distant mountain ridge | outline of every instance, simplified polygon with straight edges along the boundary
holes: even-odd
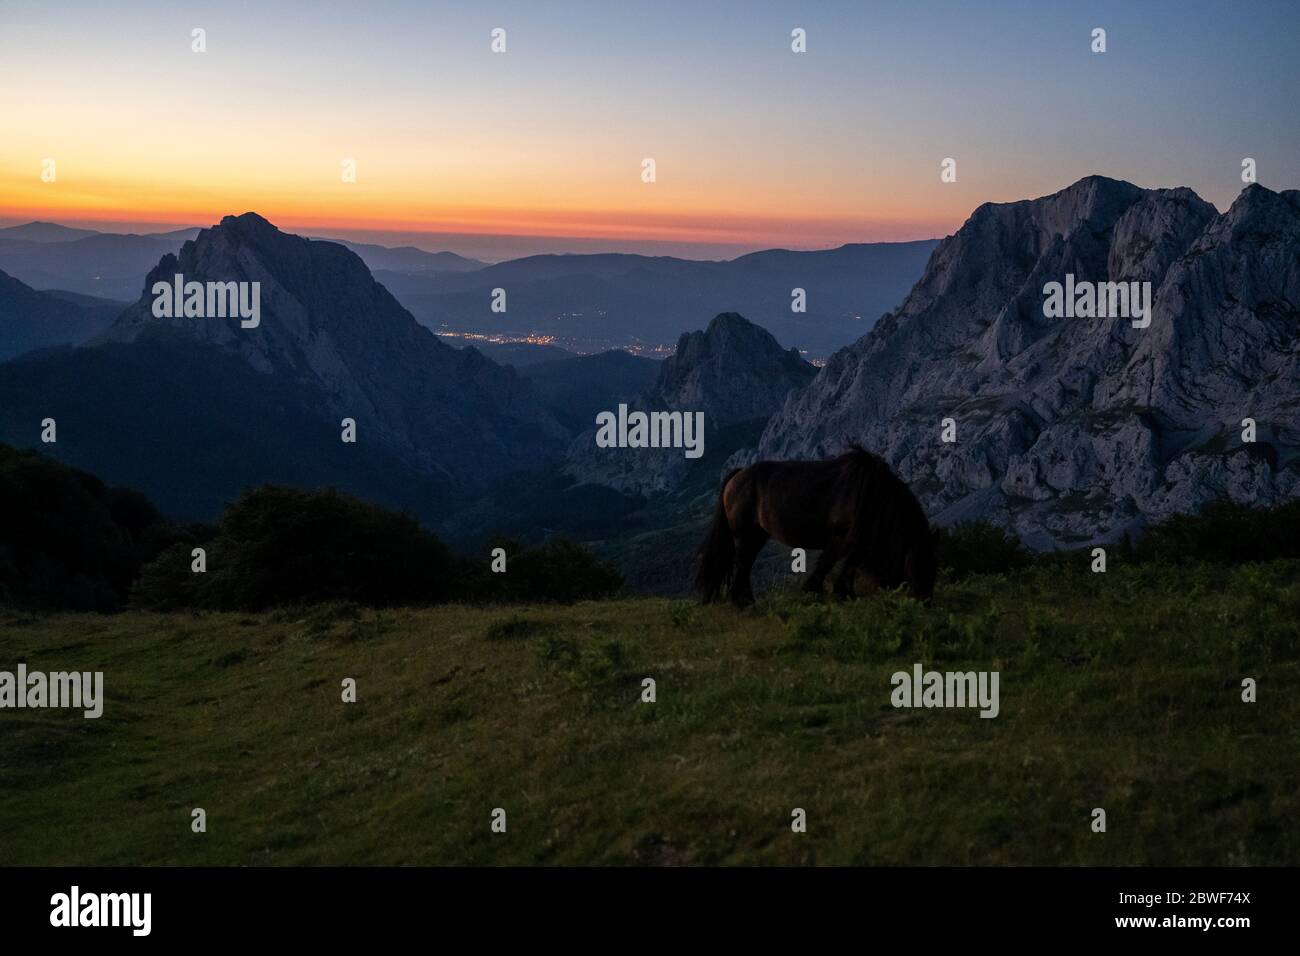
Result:
[[[48,238],[38,241],[14,238],[0,241],[0,269],[37,290],[59,289],[119,301],[131,301],[141,294],[143,277],[162,255],[179,250],[182,240],[176,238],[100,233],[59,239]]]
[[[0,271],[0,362],[32,350],[66,344],[78,344],[90,338],[108,326],[126,304],[58,291],[39,292],[5,273]]]
[[[199,227],[184,228],[167,232],[140,234],[77,229],[49,222],[33,222],[0,229],[0,268],[39,290],[58,288],[118,300],[133,300],[140,292],[139,280],[164,254],[179,252],[183,243],[195,239],[203,230]],[[389,248],[383,246],[328,239],[355,251],[372,270],[386,269],[421,274],[468,271],[483,267],[483,263],[448,252],[431,253],[412,247]]]
[[[1111,539],[1174,511],[1191,511],[1220,494],[1265,505],[1300,494],[1300,193],[1249,185],[1222,216],[1188,189],[1149,189],[1094,175],[1043,199],[980,206],[957,233],[941,242],[906,301],[860,340],[836,353],[809,386],[789,398],[747,458],[822,458],[856,441],[888,458],[941,522],[983,517],[1004,524],[1040,548]],[[1135,329],[1127,319],[1051,319],[1044,317],[1044,285],[1070,274],[1092,281],[1147,281],[1155,291],[1150,327]],[[1257,422],[1258,443],[1240,440],[1245,417]],[[956,443],[940,441],[945,417],[956,425]]]
[[[35,221],[11,227],[0,227],[0,239],[45,243],[70,241],[99,234],[96,230],[80,229],[42,221]]]
[[[342,245],[357,254],[372,271],[385,270],[420,273],[435,272],[470,272],[483,268],[486,264],[478,260],[470,259],[448,251],[431,252],[411,246],[389,247],[326,237],[311,237]]]
[[[896,306],[921,274],[935,240],[898,243],[852,244],[829,250],[806,251],[766,250],[723,262],[609,253],[528,256],[461,274],[392,278],[392,290],[421,323],[435,330],[462,330],[554,335],[562,344],[581,343],[597,351],[642,343],[667,344],[695,325],[699,315],[738,312],[773,334],[780,341],[815,356],[826,355],[863,334],[883,314]],[[494,288],[505,289],[509,308],[499,315],[489,311]],[[795,290],[802,290],[807,311],[794,311]]]
[[[285,234],[252,213],[228,218],[159,260],[141,282],[146,292],[88,347],[0,367],[0,436],[17,445],[29,444],[44,413],[60,419],[60,441],[46,450],[110,480],[140,488],[169,510],[191,516],[209,516],[242,487],[274,477],[300,484],[335,483],[383,502],[410,508],[433,522],[439,508],[517,468],[560,457],[569,435],[538,399],[528,381],[471,349],[455,350],[421,327],[372,276],[360,258],[342,246]],[[180,273],[190,282],[260,282],[261,324],[247,330],[235,319],[213,317],[157,318],[152,313],[151,285]],[[178,487],[176,470],[207,461],[208,466],[193,477],[198,489]],[[356,420],[357,444],[341,442],[342,418]]]
[[[880,316],[895,307],[919,277],[935,241],[848,244],[834,249],[806,251],[771,249],[719,261],[615,253],[534,255],[490,265],[452,253],[325,239],[353,250],[420,323],[435,332],[560,336],[561,346],[585,353],[627,347],[666,346],[695,324],[699,315],[733,311],[744,314],[785,343],[818,358],[863,335]],[[120,301],[134,300],[141,292],[141,279],[165,253],[176,253],[203,230],[196,227],[141,235],[98,232],[39,222],[0,229],[0,268],[37,290],[60,289]],[[503,314],[489,307],[496,288],[506,289],[509,305]],[[807,311],[792,310],[795,289],[802,289]]]

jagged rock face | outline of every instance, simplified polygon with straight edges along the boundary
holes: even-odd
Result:
[[[836,453],[853,440],[885,456],[918,493],[932,518],[944,522],[985,517],[1011,527],[1033,546],[1047,547],[1110,539],[1171,512],[1193,510],[1222,493],[1247,502],[1270,503],[1300,492],[1294,452],[1300,447],[1300,205],[1296,195],[1249,186],[1223,216],[1186,189],[1151,190],[1092,176],[1050,197],[978,208],[961,230],[938,245],[923,277],[902,305],[862,339],[833,356],[809,387],[792,396],[769,424],[752,458],[814,458]],[[1046,318],[1043,285],[1064,281],[1067,272],[1082,281],[1150,281],[1154,300],[1149,328],[1135,328],[1128,318]],[[1248,416],[1258,422],[1258,444],[1243,444],[1241,421]],[[944,418],[955,420],[957,442],[941,442]]]
[[[788,393],[811,382],[817,371],[793,349],[784,350],[769,332],[733,313],[716,315],[706,330],[681,335],[674,355],[665,360],[654,387],[628,406],[633,410],[699,412],[704,414],[706,452],[709,437],[726,427],[768,418],[781,407]],[[627,492],[649,496],[674,489],[691,464],[680,449],[629,448],[598,448],[595,428],[578,436],[570,446],[566,471],[579,480],[608,486]]]
[[[704,411],[707,421],[718,427],[767,416],[780,408],[790,390],[806,384],[815,376],[815,368],[799,356],[797,349],[783,350],[771,334],[734,313],[716,315],[706,331],[695,331],[681,335],[674,354],[664,361],[657,383],[645,398],[659,408]]]
[[[481,486],[495,476],[561,455],[569,434],[537,400],[531,385],[512,369],[496,365],[473,349],[453,350],[425,329],[375,280],[359,257],[339,244],[287,235],[252,213],[226,219],[183,245],[178,256],[166,255],[148,275],[141,298],[96,343],[129,342],[167,327],[202,343],[235,352],[257,371],[321,389],[328,414],[356,419],[359,443],[376,440],[427,472],[465,486]],[[204,317],[155,318],[152,310],[154,282],[171,283],[177,273],[187,282],[260,282],[260,325],[243,329],[238,318]]]

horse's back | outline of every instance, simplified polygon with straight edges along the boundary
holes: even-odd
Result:
[[[836,460],[817,461],[760,461],[750,466],[732,478],[725,490],[729,510],[740,522],[753,521],[769,534],[788,546],[822,548],[833,537],[847,528],[851,520],[851,503],[844,477],[843,463]]]

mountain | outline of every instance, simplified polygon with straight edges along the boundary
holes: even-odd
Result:
[[[374,273],[383,270],[401,273],[469,272],[483,268],[485,263],[445,251],[430,252],[410,246],[396,247],[386,247],[372,244],[356,243],[340,239],[326,238],[320,241],[333,242],[344,246],[357,254]]]
[[[76,344],[88,339],[108,326],[126,304],[55,291],[38,292],[4,272],[0,272],[0,361],[34,350],[62,344]]]
[[[569,448],[567,470],[576,480],[648,497],[676,490],[694,473],[706,474],[711,482],[718,463],[734,450],[734,436],[761,428],[790,392],[806,385],[817,371],[793,349],[784,350],[771,334],[734,312],[717,315],[705,330],[681,335],[674,354],[662,362],[653,386],[628,403],[631,411],[703,413],[705,457],[687,458],[682,448],[598,448],[594,418]],[[612,400],[602,411],[616,412],[616,403]]]
[[[433,523],[442,507],[516,469],[559,457],[569,434],[540,402],[528,381],[471,349],[455,350],[421,327],[371,275],[359,256],[336,244],[287,235],[254,213],[226,218],[157,263],[143,280],[144,294],[88,346],[0,366],[0,436],[14,444],[31,444],[46,414],[59,422],[59,441],[45,450],[111,481],[139,488],[173,514],[208,518],[245,485],[266,481],[296,484],[333,483],[380,502],[410,509]],[[189,282],[260,282],[260,324],[248,329],[232,318],[154,318],[150,289],[179,273]],[[357,444],[342,443],[340,423],[344,417],[356,419]]]
[[[780,407],[789,392],[806,384],[815,374],[815,368],[801,358],[796,349],[783,350],[772,335],[735,312],[716,315],[706,330],[687,333],[680,337],[675,354],[663,362],[657,382],[647,398],[653,407],[702,411],[712,425],[723,426],[769,416]]]
[[[142,278],[162,256],[179,250],[182,240],[135,235],[97,233],[85,237],[58,241],[11,240],[0,244],[0,269],[35,289],[62,289],[112,300],[131,301],[142,293]]]
[[[132,301],[141,293],[140,279],[165,255],[178,253],[183,243],[195,239],[202,230],[196,227],[143,235],[96,232],[71,228],[51,223],[32,223],[0,230],[0,268],[38,290],[58,288],[115,300]],[[338,240],[323,240],[343,245],[356,253],[373,270],[391,270],[396,277],[407,273],[426,278],[444,272],[465,272],[481,268],[483,263],[446,252],[430,253],[411,247],[394,249],[368,244],[356,244]]]
[[[552,335],[561,346],[603,350],[640,344],[667,345],[693,326],[698,315],[738,311],[786,343],[819,358],[864,334],[878,317],[896,305],[919,277],[935,241],[918,242],[844,245],[838,249],[808,252],[769,250],[722,262],[617,254],[533,256],[492,265],[467,273],[391,279],[386,273],[381,279],[420,322],[437,331]],[[506,290],[506,312],[491,312],[493,289]],[[805,290],[806,312],[792,312],[792,290]]]
[[[521,370],[531,366],[552,363],[576,357],[571,353],[556,346],[525,342],[496,342],[447,336],[439,337],[447,344],[457,349],[472,347],[499,364],[512,366]]]
[[[179,243],[195,239],[202,230],[202,227],[190,227],[171,231],[159,233],[151,233],[145,234],[146,238],[151,238],[172,241]]]
[[[863,338],[834,354],[809,386],[788,399],[747,458],[811,458],[834,454],[853,440],[885,456],[918,493],[931,516],[943,523],[982,517],[1012,528],[1031,545],[1042,548],[1109,540],[1173,512],[1192,511],[1224,493],[1239,501],[1267,504],[1300,494],[1300,193],[1249,185],[1223,215],[1186,188],[1151,190],[1094,175],[1043,199],[980,206],[956,234],[941,241],[907,300]],[[1149,328],[1136,328],[1129,318],[1048,318],[1044,303],[1047,283],[1066,283],[1068,274],[1081,282],[1150,282],[1153,297]],[[1258,442],[1242,442],[1244,418],[1257,422]],[[940,441],[945,418],[956,425],[956,443]]]
[[[77,229],[54,223],[35,221],[16,226],[0,228],[0,239],[16,240],[41,243],[61,243],[100,234],[95,230]]]
[[[624,254],[540,255],[489,265],[448,252],[429,252],[412,247],[393,248],[341,240],[320,240],[342,245],[356,253],[405,308],[431,331],[508,337],[551,336],[558,347],[582,353],[643,346],[666,348],[702,314],[738,311],[813,358],[820,358],[867,332],[878,317],[896,305],[915,282],[936,242],[853,244],[822,251],[767,250],[728,261],[702,261]],[[191,228],[141,235],[76,230],[50,222],[0,229],[0,269],[37,290],[59,289],[119,301],[133,301],[142,291],[140,279],[166,254],[176,254],[203,230]],[[506,312],[491,310],[495,289],[507,291]],[[807,311],[792,311],[792,292],[803,288]]]
[[[654,384],[662,363],[658,360],[636,356],[619,349],[591,355],[569,357],[520,367],[521,374],[530,380],[556,417],[575,433],[589,429],[600,411],[617,407],[618,402],[633,400]]]

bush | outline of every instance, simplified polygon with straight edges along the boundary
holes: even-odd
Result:
[[[434,604],[456,599],[513,602],[568,602],[606,597],[618,591],[623,582],[617,571],[573,542],[558,539],[528,550],[507,539],[492,543],[507,550],[507,574],[491,574],[486,556],[470,563],[454,557],[438,538],[410,518],[332,490],[313,491],[267,486],[246,492],[222,514],[214,528],[191,528],[142,569],[131,596],[136,607],[158,610],[189,608],[247,611],[330,602],[375,606]],[[191,572],[193,547],[206,549],[207,573]]]
[[[553,539],[537,547],[523,548],[511,539],[497,538],[490,543],[490,548],[503,548],[507,556],[506,573],[480,573],[472,593],[481,599],[506,602],[545,602],[570,603],[581,600],[592,600],[613,596],[623,585],[622,575],[611,565],[598,559],[579,544],[565,539]]]
[[[140,574],[130,591],[131,606],[161,611],[201,607],[199,592],[204,576],[191,571],[191,554],[195,541],[185,540],[174,544],[160,553],[157,558],[141,568]]]
[[[1223,564],[1238,564],[1288,558],[1300,558],[1300,501],[1294,501],[1272,508],[1255,508],[1224,499],[1207,505],[1196,515],[1178,514],[1152,525],[1133,547],[1136,560],[1147,562],[1158,561],[1175,563],[1201,561]]]
[[[280,605],[340,601],[376,606],[437,603],[453,596],[462,573],[458,563],[437,537],[421,528],[415,518],[378,507],[333,490],[312,491],[272,486],[247,491],[223,512],[210,540],[199,542],[207,551],[207,573],[197,574],[190,571],[192,540],[173,546],[143,570],[132,597],[139,606],[160,609],[185,606],[254,611]]]
[[[0,445],[0,602],[31,608],[108,611],[120,609],[140,568],[176,539],[177,532],[144,496],[137,492],[109,487],[92,475],[69,467],[36,452]]]
[[[975,574],[1005,574],[1023,568],[1031,562],[1031,555],[1026,551],[1017,538],[995,525],[985,521],[962,522],[950,528],[942,529],[938,540],[937,553],[940,568],[948,570],[953,578],[960,578]]]

